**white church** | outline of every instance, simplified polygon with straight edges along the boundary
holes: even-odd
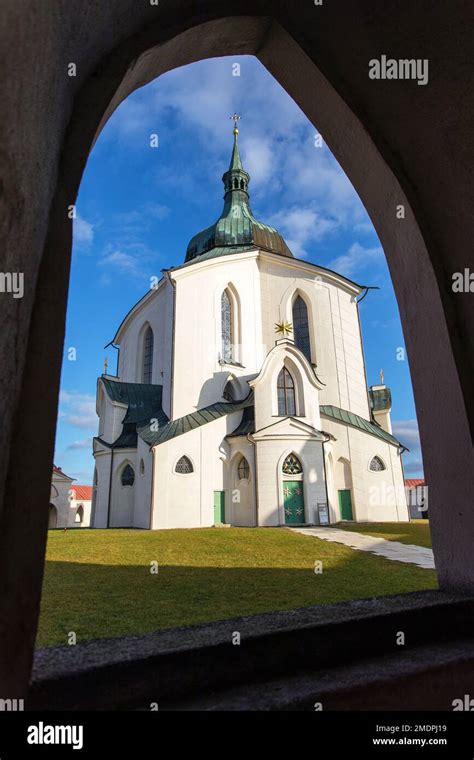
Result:
[[[332,271],[294,257],[278,231],[254,218],[249,206],[249,175],[241,164],[236,123],[230,167],[224,174],[224,206],[218,221],[190,239],[184,263],[164,271],[164,276],[125,316],[112,342],[119,348],[118,375],[102,374],[97,383],[98,436],[93,441],[95,468],[91,524],[95,528],[132,527],[146,529],[187,528],[229,524],[235,526],[273,526],[336,523],[340,521],[409,521],[401,456],[404,447],[391,433],[391,391],[383,384],[367,388],[358,304],[367,289]]]

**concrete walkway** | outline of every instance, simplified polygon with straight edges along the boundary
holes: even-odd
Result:
[[[318,538],[327,541],[341,543],[353,549],[370,552],[388,559],[417,565],[426,569],[435,569],[433,553],[431,549],[389,540],[359,533],[326,527],[313,527],[311,528],[292,528],[293,531]]]

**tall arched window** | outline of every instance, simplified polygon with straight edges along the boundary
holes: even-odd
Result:
[[[293,304],[293,308],[292,313],[295,345],[299,348],[309,361],[311,361],[311,350],[309,326],[308,313],[307,305],[301,296],[298,295]]]
[[[278,404],[278,416],[292,416],[296,415],[296,409],[295,388],[294,381],[290,373],[285,366],[283,367],[278,376],[277,384]]]
[[[238,467],[238,478],[241,480],[249,480],[250,476],[250,469],[249,464],[246,458],[242,456],[239,462]]]
[[[222,294],[221,301],[221,325],[222,347],[222,357],[225,362],[231,362],[233,358],[232,340],[233,334],[233,318],[231,297],[226,289]]]
[[[154,341],[153,332],[150,326],[148,326],[143,337],[143,366],[142,377],[143,383],[151,384],[152,380],[153,358],[153,351]]]
[[[135,477],[133,468],[128,464],[124,468],[121,475],[121,482],[122,486],[133,486]]]
[[[79,505],[78,509],[77,509],[74,522],[77,524],[81,524],[83,522],[84,516],[84,512],[83,505]]]

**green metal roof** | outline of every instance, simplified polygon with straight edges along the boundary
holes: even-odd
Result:
[[[111,400],[128,406],[123,422],[126,423],[139,423],[154,418],[158,419],[160,425],[167,423],[168,419],[162,408],[162,385],[131,383],[111,380],[104,376],[102,378],[107,394]]]
[[[385,387],[379,389],[369,390],[369,396],[371,407],[373,411],[382,411],[390,409],[392,405],[391,392],[389,388]]]
[[[243,169],[238,146],[237,136],[238,130],[234,130],[234,143],[229,170],[224,174],[222,179],[225,187],[224,207],[220,217],[214,224],[194,236],[188,245],[185,262],[197,260],[201,261],[203,255],[216,249],[233,248],[232,253],[243,251],[256,247],[292,258],[292,254],[283,238],[277,230],[257,220],[254,216],[249,206],[248,185],[250,181],[250,175]]]
[[[137,446],[137,434],[136,425],[131,423],[127,423],[123,425],[123,429],[121,434],[113,443],[109,443],[99,437],[94,438],[102,444],[111,449],[136,448]]]
[[[329,417],[362,430],[368,433],[376,436],[384,440],[388,443],[399,446],[403,445],[392,435],[388,433],[375,423],[367,420],[353,413],[331,405],[324,405],[320,407],[320,413],[325,416]]]
[[[157,430],[151,430],[149,424],[143,426],[138,428],[138,433],[142,439],[151,446],[158,445],[210,422],[234,412],[242,410],[249,406],[253,405],[253,392],[247,398],[241,401],[232,403],[226,402],[218,402],[177,419],[169,422]]]
[[[255,409],[253,404],[248,406],[244,410],[241,421],[236,429],[226,437],[231,437],[250,434],[255,432]]]

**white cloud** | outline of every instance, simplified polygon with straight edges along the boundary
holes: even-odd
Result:
[[[305,258],[308,254],[306,249],[307,245],[318,241],[335,230],[338,225],[336,220],[321,215],[318,211],[311,207],[294,207],[282,209],[268,218],[268,223],[277,228],[284,237],[292,253],[298,258]]]
[[[423,465],[421,447],[417,419],[394,421],[392,424],[393,433],[398,440],[410,450],[404,454],[403,459],[404,472],[406,477],[423,477]]]
[[[59,400],[59,409],[58,416],[62,423],[76,427],[88,429],[96,429],[98,420],[95,408],[95,397],[89,394],[85,394],[74,391],[73,392],[61,390]]]
[[[249,137],[245,143],[245,150],[242,151],[242,162],[246,171],[248,171],[251,177],[251,183],[253,188],[260,184],[267,182],[272,173],[273,167],[272,147],[270,139],[263,137]]]
[[[138,260],[131,254],[119,250],[115,250],[110,253],[104,255],[102,259],[98,262],[99,266],[103,267],[109,270],[114,269],[121,274],[136,276],[140,276],[142,273]]]
[[[66,448],[69,450],[88,449],[92,450],[92,438],[87,438],[81,440],[75,441]]]
[[[421,446],[417,421],[415,418],[411,420],[405,420],[397,421],[392,423],[393,434],[413,453],[417,450],[421,450]]]
[[[372,248],[366,248],[356,242],[351,245],[346,254],[338,257],[330,262],[328,267],[344,275],[349,277],[367,268],[368,266],[383,260],[383,249],[379,246]]]
[[[89,222],[83,219],[78,213],[76,217],[73,221],[73,238],[75,242],[80,243],[89,244],[93,241],[94,235],[94,226]]]

